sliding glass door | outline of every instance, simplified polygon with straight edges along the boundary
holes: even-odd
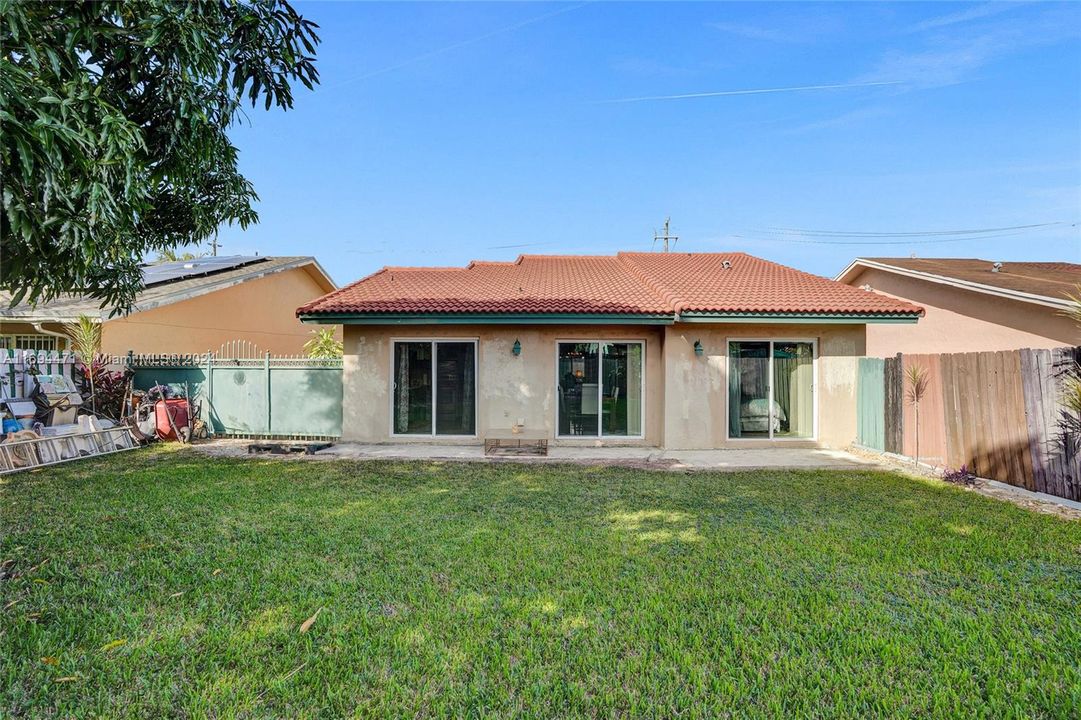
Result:
[[[558,432],[560,436],[626,437],[643,437],[644,346],[642,342],[568,342],[558,344],[557,357]]]
[[[392,435],[446,435],[475,436],[476,399],[476,344],[472,341],[398,341],[394,342],[392,402]]]
[[[732,439],[810,439],[815,436],[814,375],[814,341],[764,340],[729,341],[728,386],[728,436]]]

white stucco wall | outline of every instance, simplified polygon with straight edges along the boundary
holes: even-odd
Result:
[[[857,359],[865,350],[864,325],[730,325],[678,324],[674,326],[453,326],[447,325],[345,326],[343,439],[364,442],[392,442],[479,443],[490,430],[506,430],[520,420],[528,430],[542,430],[554,440],[556,423],[556,345],[557,341],[636,340],[645,341],[645,439],[609,438],[555,439],[566,445],[639,444],[681,449],[760,446],[770,441],[727,441],[727,338],[815,339],[818,343],[816,386],[819,413],[817,442],[777,440],[776,446],[821,445],[844,448],[856,438],[855,388]],[[392,340],[457,338],[477,341],[477,439],[451,439],[425,436],[393,437],[390,432]],[[693,341],[700,339],[706,352],[700,358],[693,353]],[[521,356],[513,356],[512,347],[516,339],[522,344]]]

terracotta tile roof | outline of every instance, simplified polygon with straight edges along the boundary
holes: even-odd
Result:
[[[387,313],[500,313],[672,315],[683,312],[748,313],[832,313],[909,315],[921,312],[919,307],[741,253],[620,253],[615,256],[553,256],[523,255],[513,262],[474,262],[464,268],[414,268],[388,267],[298,309],[297,315]]]
[[[779,313],[855,313],[910,314],[922,312],[919,307],[838,283],[828,279],[742,253],[621,253],[620,257],[639,269],[641,273],[666,290],[666,296],[676,312]]]
[[[860,258],[864,260],[905,270],[920,272],[952,279],[1061,300],[1069,293],[1075,292],[1081,281],[1081,265],[1065,262],[1003,262],[999,272],[991,272],[995,261],[973,258]]]

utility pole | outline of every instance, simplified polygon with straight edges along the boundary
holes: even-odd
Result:
[[[666,217],[663,234],[658,234],[655,229],[654,242],[654,249],[658,240],[663,240],[663,252],[669,252],[669,242],[671,239],[673,247],[679,238],[670,234],[670,217]]]
[[[218,240],[218,232],[216,229],[212,241],[212,256],[216,257],[218,253],[217,253],[219,245]]]

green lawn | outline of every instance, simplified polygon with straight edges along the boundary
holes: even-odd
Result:
[[[190,451],[154,449],[0,479],[0,623],[0,716],[278,717],[407,716],[761,716],[1078,717],[1081,712],[1081,526],[947,487],[887,474],[859,472],[668,473],[568,466],[210,460]],[[300,625],[322,609],[306,633]]]

